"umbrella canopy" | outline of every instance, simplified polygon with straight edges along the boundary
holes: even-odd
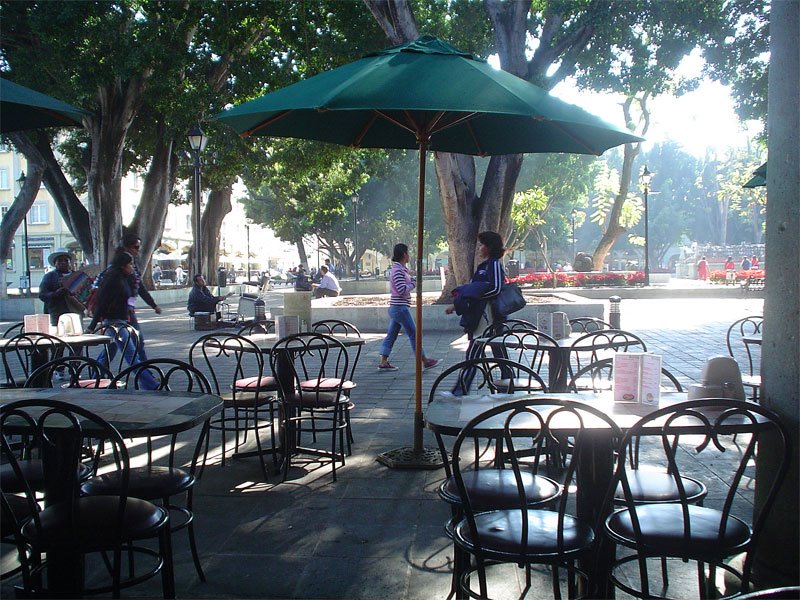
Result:
[[[575,106],[551,96],[544,90],[504,71],[496,70],[486,62],[430,36],[424,36],[415,41],[384,50],[232,108],[217,116],[244,136],[257,135],[297,138],[329,142],[359,148],[419,148],[422,141],[427,141],[427,149],[482,156],[498,154],[560,152],[599,155],[611,147],[640,139]]]
[[[82,117],[92,114],[81,109],[36,91],[4,79],[0,78],[0,133],[4,133],[48,127],[82,126]]]
[[[507,154],[560,152],[599,155],[611,147],[641,139],[551,95],[546,91],[431,36],[423,36],[414,41],[387,49],[226,110],[215,118],[232,126],[242,136],[259,135],[323,141],[358,148],[419,149],[417,271],[422,273],[424,207],[425,153],[430,150],[482,156]],[[423,456],[422,441],[422,286],[418,286],[416,308],[416,394],[413,456]],[[410,460],[407,466],[425,466],[426,459]]]
[[[754,176],[743,185],[744,188],[754,188],[759,187],[766,186],[767,168],[767,161],[753,172]]]

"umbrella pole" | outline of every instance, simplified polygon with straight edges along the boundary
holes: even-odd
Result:
[[[417,468],[434,469],[441,467],[443,462],[440,452],[435,448],[425,448],[422,441],[424,426],[422,408],[422,343],[423,331],[422,308],[422,266],[424,221],[425,182],[426,160],[428,140],[417,134],[420,141],[419,152],[418,218],[417,223],[417,243],[416,260],[417,266],[416,315],[415,364],[416,369],[415,388],[414,438],[412,447],[397,448],[378,455],[377,460],[388,467],[411,469]]]

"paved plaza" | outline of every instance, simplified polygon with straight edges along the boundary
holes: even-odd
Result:
[[[195,493],[197,539],[207,582],[200,582],[193,567],[184,531],[174,535],[177,595],[182,598],[326,598],[413,599],[446,598],[450,591],[452,547],[442,528],[450,512],[435,492],[444,472],[391,470],[375,462],[379,453],[412,443],[414,400],[413,354],[405,336],[399,339],[391,358],[397,372],[380,372],[376,369],[381,335],[373,335],[364,348],[355,377],[353,424],[355,445],[345,467],[337,469],[338,481],[332,481],[329,465],[320,468],[312,459],[300,458],[290,472],[289,481],[282,483],[277,475],[264,482],[257,459],[229,460],[222,468],[217,447]],[[685,386],[697,381],[706,358],[726,353],[725,334],[729,323],[743,316],[762,314],[763,299],[685,299],[625,300],[622,304],[622,327],[643,337],[650,351],[663,355],[665,365]],[[189,345],[202,333],[191,330],[183,306],[169,306],[160,317],[147,309],[139,313],[150,357],[187,358]],[[454,318],[452,332],[425,336],[426,354],[443,359],[441,365],[424,374],[425,393],[439,372],[463,358],[464,338],[460,338]],[[511,566],[498,598],[516,598],[522,594],[524,576]],[[123,592],[123,597],[160,596],[160,583],[158,579]],[[549,582],[543,579],[545,585],[527,591],[527,598],[550,597]],[[696,580],[671,582],[670,594],[681,598],[680,585],[695,585]],[[267,305],[281,305],[280,292],[271,292]],[[434,445],[433,435],[425,431],[425,445]],[[724,464],[707,467],[717,470],[724,481]],[[11,594],[6,581],[1,592],[6,598]]]

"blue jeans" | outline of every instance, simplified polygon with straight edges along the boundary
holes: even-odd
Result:
[[[122,328],[119,331],[119,339],[116,339],[114,344],[107,346],[109,348],[107,356],[105,349],[98,358],[98,362],[110,368],[110,365],[118,351],[124,351],[123,357],[130,367],[145,360],[141,351],[137,353],[134,348],[132,343],[128,343],[130,338],[126,329]],[[159,384],[149,371],[143,371],[139,377],[139,383],[140,389],[151,390],[158,389]],[[104,320],[102,325],[123,325],[128,323],[121,320]],[[113,330],[108,331],[108,337],[114,338],[115,334]]]
[[[388,357],[390,354],[401,328],[405,331],[413,349],[415,349],[416,334],[415,325],[408,306],[397,306],[391,305],[388,310],[389,318],[389,324],[386,337],[383,342],[380,349],[380,355]],[[422,356],[426,356],[423,349]]]

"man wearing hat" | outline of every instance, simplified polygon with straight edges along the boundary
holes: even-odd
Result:
[[[40,284],[39,291],[39,298],[44,304],[44,312],[50,315],[50,325],[57,326],[60,315],[72,312],[66,298],[72,294],[69,289],[62,285],[62,279],[72,272],[72,255],[68,250],[61,248],[51,253],[48,257],[48,262],[55,269],[45,274]]]

